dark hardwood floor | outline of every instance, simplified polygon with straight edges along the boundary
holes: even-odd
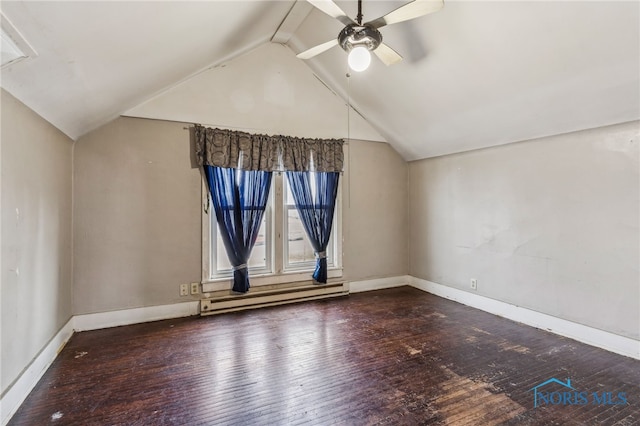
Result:
[[[407,287],[351,295],[347,297],[202,318],[175,319],[75,334],[11,421],[10,425],[233,425],[328,424],[537,425],[640,425],[640,362],[523,325]],[[555,382],[538,389],[538,407],[534,407],[534,387],[552,378],[571,383],[572,390]]]

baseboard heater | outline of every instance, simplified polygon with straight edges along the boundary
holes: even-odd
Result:
[[[200,316],[212,315],[243,310],[293,303],[304,301],[346,296],[349,294],[349,287],[347,282],[333,283],[320,285],[308,284],[277,286],[267,286],[263,289],[259,288],[252,288],[250,292],[242,295],[229,294],[229,292],[220,292],[223,294],[213,295],[212,297],[200,300]]]

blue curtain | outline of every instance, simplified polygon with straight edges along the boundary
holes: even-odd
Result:
[[[267,201],[271,184],[272,173],[265,171],[253,171],[216,167],[205,165],[204,168],[218,224],[218,228],[234,271],[233,291],[244,293],[248,291],[250,287],[247,265],[251,252],[257,238]]]
[[[327,267],[326,250],[329,242],[333,220],[340,172],[315,172],[301,171],[299,172],[286,172],[291,191],[304,228],[316,255],[316,267],[312,276],[318,282],[327,283]],[[315,177],[315,188],[312,188],[311,173]]]

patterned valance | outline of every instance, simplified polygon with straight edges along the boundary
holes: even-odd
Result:
[[[342,172],[344,160],[343,147],[344,141],[340,139],[310,139],[282,136],[272,136],[212,128],[206,128],[200,125],[195,125],[195,146],[197,162],[200,166],[207,165],[226,168],[235,168],[245,170],[276,171],[301,171]]]

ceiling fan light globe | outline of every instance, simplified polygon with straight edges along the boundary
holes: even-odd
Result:
[[[349,52],[348,58],[348,62],[349,66],[353,71],[357,72],[361,72],[365,70],[369,67],[371,60],[371,55],[368,49],[362,46],[358,46],[353,49]]]

